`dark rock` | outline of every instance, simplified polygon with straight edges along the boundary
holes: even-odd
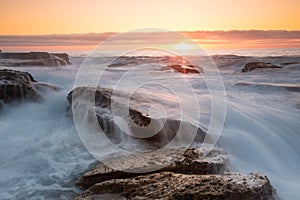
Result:
[[[281,63],[281,65],[291,65],[298,64],[298,62],[283,62],[285,63]]]
[[[226,168],[227,160],[227,156],[223,151],[215,149],[211,151],[205,147],[200,148],[182,149],[161,149],[154,151],[141,152],[125,157],[118,157],[108,160],[109,166],[113,166],[114,169],[103,164],[99,164],[91,171],[84,174],[77,184],[85,188],[91,187],[94,184],[113,179],[120,179],[158,172],[162,172],[166,171],[187,174],[218,174],[223,172]]]
[[[62,66],[70,64],[69,58],[68,54],[64,53],[58,53],[38,52],[20,53],[8,52],[4,53],[0,53],[0,59],[2,59],[8,59],[4,61],[2,60],[1,63],[2,65],[7,66]]]
[[[41,97],[40,96],[33,88],[31,83],[36,82],[30,74],[26,72],[16,71],[3,69],[5,70],[0,70],[0,98],[3,102],[4,103],[9,103],[16,100],[36,100]]]
[[[293,92],[300,92],[300,87],[298,85],[288,84],[282,84],[270,83],[266,83],[248,82],[239,82],[234,85],[236,86],[250,86],[255,87],[259,89],[269,90],[273,89],[278,90],[276,89],[287,90]]]
[[[279,66],[277,66],[270,63],[260,62],[250,62],[252,63],[247,63],[243,69],[242,68],[242,72],[248,72],[252,71],[256,69],[269,69],[282,68]]]
[[[168,65],[168,67],[173,69],[178,72],[185,74],[192,73],[198,73],[198,74],[203,72],[202,69],[193,65],[189,65],[185,66],[177,64],[172,64],[174,65]]]
[[[236,200],[245,199],[249,200],[266,199],[276,199],[276,194],[267,177],[260,174],[249,174],[245,175],[230,173],[223,175],[194,175],[180,174],[169,172],[163,172],[124,179],[116,179],[95,184],[75,199],[77,200],[98,199],[104,194],[111,194],[128,199],[217,199]]]
[[[42,90],[46,90],[47,88],[51,88],[56,90],[59,89],[55,87],[48,84],[39,83],[35,81],[31,74],[27,73],[29,72],[24,72],[12,70],[2,69],[4,70],[0,70],[0,99],[2,103],[9,103],[15,101],[28,100],[35,101],[40,100],[42,96],[40,95],[39,91]]]
[[[123,119],[127,123],[132,135],[125,134],[115,122],[115,119],[112,113],[112,90],[107,88],[96,87],[78,87],[69,93],[67,98],[70,104],[67,110],[67,113],[71,114],[73,107],[73,111],[85,109],[89,116],[96,117],[103,131],[110,140],[116,144],[121,142],[125,139],[134,139],[148,143],[153,148],[159,148],[167,144],[180,132],[187,138],[193,137],[198,142],[202,142],[206,134],[203,130],[183,121],[170,119],[165,119],[149,117],[147,113],[143,112],[138,105],[142,102],[147,102],[148,100],[144,97],[135,95],[131,97],[131,103],[129,106],[122,103],[127,94],[122,92],[114,91],[114,95],[118,97],[113,100],[115,108],[117,107],[118,111],[117,115]],[[128,111],[126,114],[122,112],[124,109]],[[155,130],[159,131],[156,134]]]

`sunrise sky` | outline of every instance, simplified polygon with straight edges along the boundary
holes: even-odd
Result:
[[[66,38],[68,34],[79,36],[89,33],[97,33],[102,34],[100,38],[102,39],[114,33],[122,32],[142,28],[161,28],[176,31],[181,31],[199,42],[209,47],[237,48],[240,40],[245,42],[239,47],[261,47],[265,46],[284,47],[300,47],[300,35],[298,30],[300,30],[300,0],[243,0],[239,1],[235,0],[157,0],[77,0],[73,1],[61,0],[0,0],[0,11],[1,15],[0,26],[0,47],[4,49],[23,46],[59,46],[56,37],[56,42],[48,42],[55,37],[53,34],[58,34]],[[72,44],[71,40],[66,44],[60,44],[60,45],[79,46],[94,46],[97,42],[97,37],[92,43],[86,35],[82,39],[78,39],[81,43]],[[36,36],[47,35],[47,44],[37,43],[28,39],[28,36]],[[273,32],[269,30],[288,30],[280,32]],[[266,32],[259,31],[255,32],[247,30],[262,30]],[[233,33],[229,30],[241,30]],[[28,42],[24,43],[27,38]],[[19,43],[22,39],[23,43]],[[266,44],[262,44],[266,40]]]

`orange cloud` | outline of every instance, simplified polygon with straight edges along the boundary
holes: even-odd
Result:
[[[300,31],[272,30],[268,31],[258,30],[234,30],[230,31],[182,31],[179,35],[173,34],[170,38],[170,32],[133,32],[117,37],[110,38],[111,43],[108,49],[117,49],[128,45],[143,44],[148,46],[160,44],[163,45],[170,45],[180,43],[182,38],[182,34],[193,39],[198,44],[206,48],[261,48],[265,47],[270,48],[274,47],[275,48],[281,47],[290,48],[300,47]],[[0,35],[0,47],[3,49],[20,49],[24,48],[29,49],[38,49],[39,47],[45,49],[89,49],[94,47],[111,36],[112,36],[118,33],[107,32],[109,33],[68,34],[35,35]]]

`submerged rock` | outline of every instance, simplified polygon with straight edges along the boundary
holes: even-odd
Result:
[[[202,142],[206,134],[202,129],[194,126],[190,123],[178,120],[157,118],[151,117],[146,113],[140,109],[139,104],[149,101],[144,97],[135,95],[130,98],[130,105],[126,105],[124,98],[129,94],[118,91],[114,91],[114,98],[112,101],[112,95],[113,91],[112,89],[97,87],[77,87],[69,93],[67,98],[70,104],[67,111],[70,115],[73,109],[74,112],[85,110],[91,118],[95,116],[101,128],[108,138],[115,143],[120,143],[122,140],[131,139],[131,138],[149,143],[152,147],[160,147],[170,143],[170,141],[174,139],[174,137],[180,135],[182,140],[188,140],[192,137],[196,142]],[[131,135],[126,134],[116,123],[116,116],[122,119],[130,131]],[[117,109],[116,113],[112,114],[112,102],[114,105],[114,109]],[[76,113],[79,117],[83,115],[83,113]]]
[[[271,69],[278,68],[282,68],[279,66],[277,66],[270,63],[262,62],[250,62],[252,63],[247,63],[243,69],[242,68],[242,72],[248,72],[252,71],[256,69],[264,69],[268,68]]]
[[[0,70],[0,99],[2,102],[2,104],[9,103],[15,101],[27,100],[34,101],[40,100],[42,96],[39,92],[39,91],[43,90],[47,90],[47,89],[56,91],[60,88],[48,84],[36,82],[32,76],[32,75],[27,72],[16,71],[14,70],[2,69],[4,70]]]
[[[1,65],[8,66],[62,66],[71,64],[69,60],[69,55],[65,53],[58,53],[38,52],[19,53],[11,52],[3,52],[5,53],[0,53],[0,59],[7,59],[5,60],[1,60]]]
[[[295,84],[286,84],[270,83],[266,83],[248,82],[239,82],[234,85],[236,86],[251,86],[260,89],[271,90],[271,89],[275,90],[279,89],[280,90],[287,90],[293,92],[300,92],[300,86]]]
[[[191,175],[168,172],[162,172],[153,174],[145,175],[132,178],[122,179],[116,179],[96,184],[81,194],[76,200],[101,199],[103,194],[118,194],[118,197],[122,197],[128,199],[215,199],[238,200],[245,199],[249,200],[266,199],[275,199],[275,192],[268,179],[266,176],[259,174],[251,174],[243,175],[234,173],[230,173],[223,175]]]
[[[119,156],[108,160],[109,166],[103,164],[99,164],[92,170],[84,174],[77,184],[78,185],[87,188],[97,183],[113,179],[119,179],[138,176],[144,174],[166,171],[187,174],[218,174],[225,171],[227,162],[227,156],[223,151],[215,149],[211,151],[205,147],[200,148],[181,149],[163,149],[137,153],[124,157]]]

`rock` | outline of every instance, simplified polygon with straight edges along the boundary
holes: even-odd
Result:
[[[259,69],[262,68],[267,68],[272,69],[277,68],[281,68],[280,66],[272,65],[271,63],[259,62],[250,62],[252,63],[247,63],[243,69],[242,68],[242,72],[249,72],[259,68]]]
[[[236,86],[251,86],[257,88],[261,90],[278,90],[287,90],[293,92],[300,92],[300,87],[298,85],[294,84],[287,84],[281,83],[283,84],[271,83],[266,83],[248,82],[239,82],[234,85]]]
[[[177,133],[180,122],[172,119],[166,119],[164,125],[157,134],[151,135],[151,131],[161,123],[155,123],[160,120],[154,117],[150,117],[142,108],[146,105],[151,105],[151,101],[144,96],[132,95],[129,103],[127,98],[128,94],[120,91],[113,91],[110,89],[98,87],[77,87],[69,93],[67,98],[70,104],[66,111],[81,123],[88,126],[89,121],[100,125],[105,135],[113,141],[117,138],[121,140],[129,136],[122,132],[115,122],[114,116],[128,121],[131,132],[139,131],[135,127],[140,127],[147,136],[150,131],[150,137],[146,138],[137,138],[156,147],[149,151],[144,151],[123,155],[108,154],[94,169],[84,174],[81,179],[77,182],[77,185],[88,189],[76,198],[77,200],[98,199],[230,199],[234,200],[243,199],[275,199],[276,194],[267,177],[260,174],[250,174],[244,175],[224,172],[227,168],[228,159],[226,153],[218,149],[210,149],[205,143],[199,148],[194,146],[187,149],[177,147],[176,145],[172,148],[164,148],[164,146],[174,138]],[[202,143],[206,134],[201,128],[193,127],[196,132],[196,140],[198,144]],[[188,128],[178,131],[189,136],[191,124],[185,122]],[[112,115],[112,109],[117,109],[115,115],[117,116]],[[124,108],[129,112],[124,113]],[[135,133],[131,137],[135,138]],[[150,126],[150,130],[146,128]],[[95,133],[93,128],[92,132]]]
[[[201,148],[179,149],[162,149],[137,153],[124,157],[118,157],[108,160],[109,166],[113,166],[114,169],[103,164],[99,164],[92,170],[84,174],[77,184],[85,188],[88,188],[97,183],[113,179],[120,179],[137,176],[150,173],[167,171],[185,174],[218,174],[225,171],[227,162],[227,154],[220,150],[214,148],[211,152],[206,146]]]
[[[217,199],[236,200],[245,199],[249,200],[266,199],[276,199],[276,194],[267,177],[260,174],[252,174],[243,175],[234,173],[230,173],[223,175],[191,175],[168,172],[162,172],[158,173],[123,179],[117,179],[106,181],[101,183],[97,183],[77,197],[76,200],[98,199],[102,199],[108,194],[112,194],[121,199],[121,197],[128,199]]]
[[[291,65],[300,64],[297,62],[283,62],[285,63],[281,63],[281,65]]]
[[[33,88],[31,83],[36,82],[30,74],[26,72],[17,71],[9,70],[3,69],[5,70],[0,70],[0,98],[3,102],[4,103],[9,103],[16,100],[36,100],[40,98],[40,96]]]
[[[59,89],[54,86],[43,84],[36,82],[32,76],[32,75],[27,72],[16,71],[14,70],[2,69],[4,70],[0,70],[0,99],[2,102],[2,104],[9,103],[15,101],[27,100],[36,101],[41,99],[42,97],[38,91],[43,89],[44,91],[48,88]]]
[[[178,72],[185,74],[192,73],[196,73],[198,74],[203,72],[201,68],[200,70],[200,68],[193,65],[189,65],[185,66],[177,64],[172,64],[174,65],[168,65],[168,67],[173,69]]]
[[[112,105],[112,90],[107,88],[95,87],[77,87],[69,93],[67,98],[70,104],[66,112],[71,115],[72,110],[76,112],[82,110],[86,110],[87,115],[91,117],[97,116],[96,117],[101,128],[106,135],[113,143],[117,144],[127,139],[134,139],[148,143],[153,148],[159,148],[169,143],[177,135],[182,136],[181,140],[189,141],[191,138],[198,142],[202,142],[206,134],[202,129],[194,126],[187,122],[177,120],[149,117],[149,115],[140,109],[142,102],[147,102],[148,100],[144,97],[136,95],[131,97],[131,101],[129,106],[124,104],[124,99],[128,94],[118,91],[114,91],[114,95],[115,97],[113,101],[117,113],[113,117],[111,103]],[[116,115],[123,120],[130,131],[132,135],[126,134],[117,124],[115,120]],[[83,113],[78,113],[77,117],[81,117]],[[124,109],[127,111],[124,114]]]
[[[70,64],[69,58],[68,54],[64,53],[58,53],[38,52],[18,53],[11,52],[7,52],[5,53],[0,53],[0,59],[5,59],[7,60],[1,61],[1,65],[8,66],[62,66]]]

